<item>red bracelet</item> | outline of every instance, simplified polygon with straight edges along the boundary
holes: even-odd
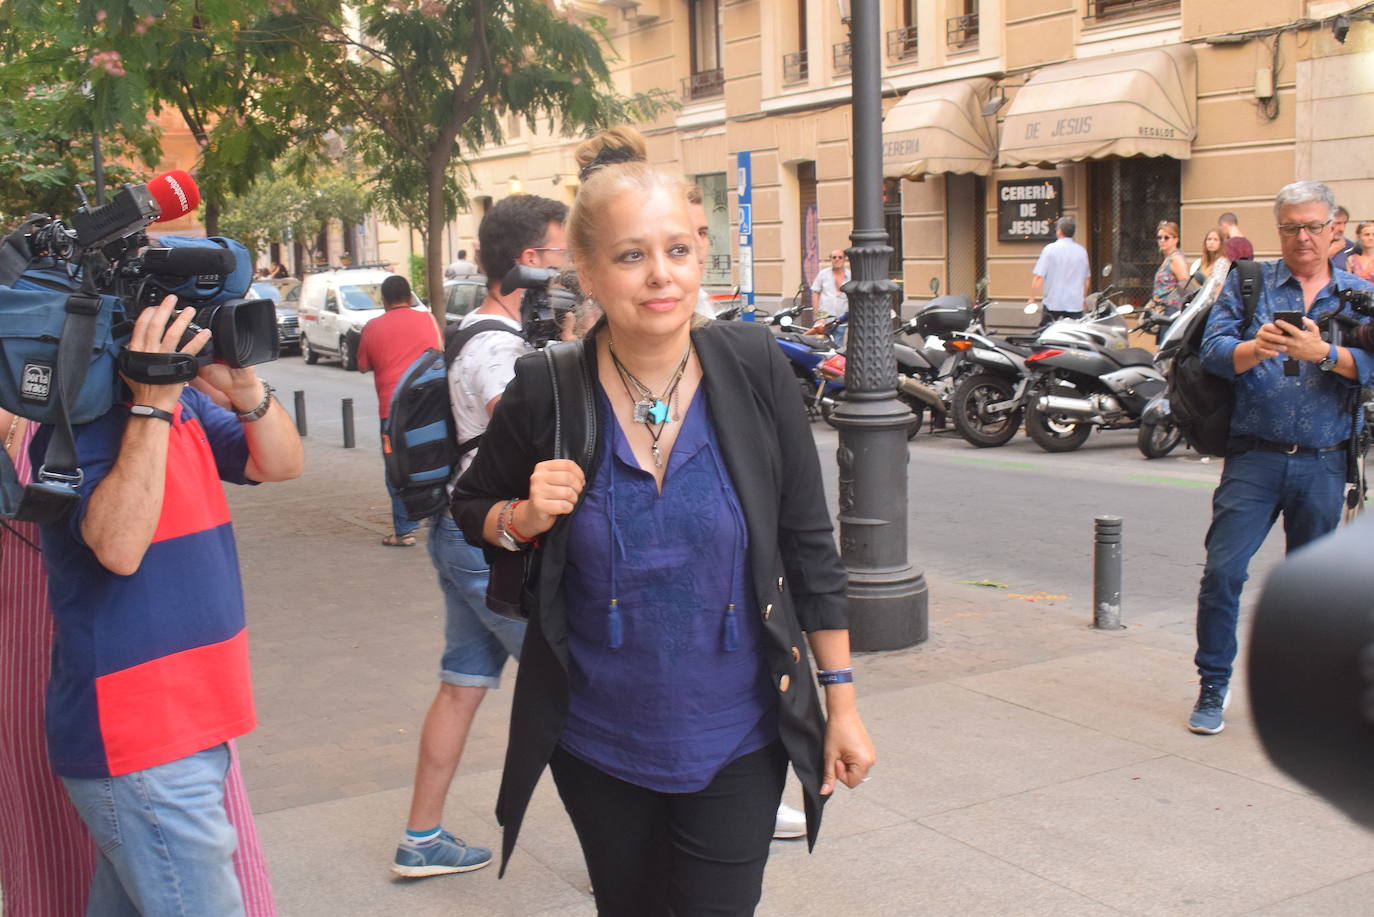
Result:
[[[514,524],[514,514],[516,509],[520,503],[527,502],[525,499],[516,499],[509,504],[506,526],[507,530],[518,540],[525,543],[533,543],[537,541],[536,538],[526,536],[517,529]]]

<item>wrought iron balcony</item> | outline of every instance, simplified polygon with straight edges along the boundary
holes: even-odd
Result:
[[[713,254],[710,256],[707,271],[710,273],[730,273],[732,262],[732,257],[728,254]]]
[[[979,27],[979,16],[976,12],[947,18],[947,43],[950,48],[962,48],[977,42]]]
[[[1170,9],[1178,10],[1180,4],[1179,0],[1088,0],[1087,9],[1087,18],[1091,20],[1109,18]]]
[[[783,55],[783,83],[788,84],[806,81],[809,75],[808,62],[808,55],[806,49]]]
[[[696,72],[683,80],[683,99],[689,101],[718,96],[724,93],[724,77],[723,68]]]
[[[892,60],[906,60],[916,57],[918,53],[918,27],[912,26],[890,30],[886,33],[888,57]]]
[[[832,53],[833,71],[837,74],[842,74],[850,72],[852,65],[852,42],[846,41],[833,44]]]

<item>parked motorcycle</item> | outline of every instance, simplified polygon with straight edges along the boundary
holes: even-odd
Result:
[[[1153,364],[1153,355],[1145,350],[1128,346],[1126,325],[1122,319],[1133,307],[1113,303],[1111,287],[1091,297],[1084,318],[1057,320],[1038,334],[1035,352],[1025,359],[1028,375],[1024,383],[1024,403],[1028,436],[1047,452],[1067,452],[1081,447],[1094,429],[1136,429],[1149,400],[1165,391],[1167,382]]]
[[[956,333],[946,346],[959,350],[965,363],[965,370],[950,399],[950,414],[956,429],[967,442],[981,448],[1000,446],[1009,441],[1020,427],[1023,411],[1016,393],[1026,374],[1025,360],[1031,353],[1035,336],[1013,337],[995,337],[980,330]],[[982,313],[989,303],[984,302],[979,307],[978,322],[982,325]]]
[[[1172,316],[1166,316],[1147,311],[1142,314],[1137,327],[1143,332],[1160,334],[1159,345],[1154,357],[1154,366],[1167,383],[1177,351],[1199,313],[1205,310],[1205,303],[1200,300]],[[1166,389],[1151,398],[1141,415],[1136,445],[1146,459],[1164,458],[1182,441],[1182,432],[1172,418]]]

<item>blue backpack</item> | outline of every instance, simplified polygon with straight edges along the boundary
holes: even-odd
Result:
[[[448,507],[447,484],[454,475],[463,455],[478,446],[480,435],[459,444],[451,406],[447,370],[467,342],[484,331],[505,331],[519,336],[520,332],[500,320],[482,320],[460,330],[452,329],[446,334],[445,350],[428,349],[408,367],[393,392],[389,410],[388,434],[382,440],[385,468],[389,481],[404,505],[409,519],[418,522],[442,512]]]

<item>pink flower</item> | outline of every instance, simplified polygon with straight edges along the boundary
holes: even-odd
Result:
[[[111,49],[106,51],[98,52],[92,56],[90,62],[93,67],[98,67],[104,70],[111,76],[123,76],[126,72],[122,64],[122,59],[120,53]]]
[[[427,17],[436,19],[441,17],[445,11],[445,5],[443,0],[424,0],[420,5],[419,10],[421,14]]]
[[[107,11],[103,9],[98,9],[95,15],[96,22],[99,24],[103,24],[107,18]]]

